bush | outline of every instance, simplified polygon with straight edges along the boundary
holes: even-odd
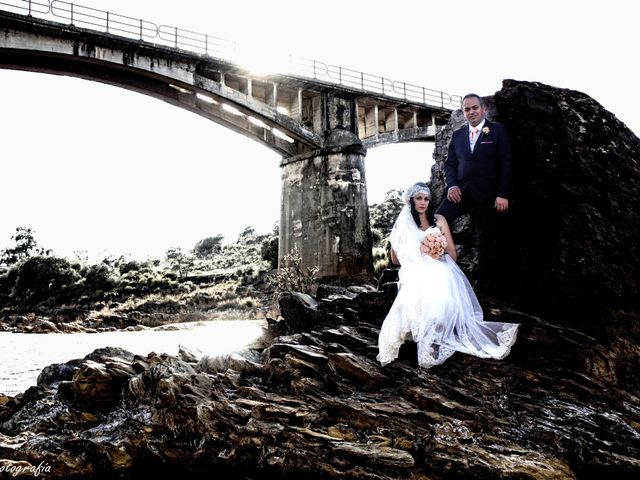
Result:
[[[277,268],[278,264],[279,235],[279,229],[277,224],[271,234],[265,237],[261,244],[261,258],[269,263],[272,269]]]
[[[137,272],[142,273],[147,272],[151,272],[152,268],[148,262],[142,262],[133,260],[127,261],[116,265],[121,276],[129,272]]]
[[[295,244],[293,250],[283,258],[285,266],[281,267],[278,273],[274,275],[269,279],[269,283],[274,289],[276,294],[287,292],[299,292],[311,294],[313,286],[317,283],[317,274],[319,270],[318,266],[307,267],[305,270],[302,266],[302,259]]]
[[[194,266],[194,259],[191,255],[185,254],[182,251],[179,247],[170,248],[166,253],[166,261],[170,269],[177,274],[180,280],[184,279],[193,268]]]
[[[61,303],[68,300],[73,286],[81,277],[72,264],[67,260],[63,258],[38,256],[29,258],[19,266],[12,295],[16,299],[26,303],[33,304],[46,300],[52,299],[56,302]]]
[[[238,244],[242,244],[246,245],[255,244],[259,238],[254,228],[250,226],[248,226],[240,233],[238,239],[236,243]]]
[[[402,190],[390,190],[385,195],[384,201],[378,204],[371,205],[370,210],[370,221],[372,233],[372,239],[375,245],[379,245],[390,233],[394,222],[401,210],[404,204],[402,198]]]
[[[219,234],[213,237],[208,237],[201,240],[194,246],[193,252],[196,257],[200,259],[209,258],[220,251],[222,247],[222,241],[224,237]]]
[[[90,299],[95,292],[107,292],[113,289],[117,284],[116,278],[114,278],[112,270],[105,263],[100,263],[88,267],[84,273],[84,286]]]
[[[14,287],[15,283],[18,273],[18,268],[16,265],[1,273],[0,276],[0,294],[6,295],[10,295]]]

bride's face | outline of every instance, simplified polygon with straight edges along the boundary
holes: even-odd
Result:
[[[426,212],[429,202],[428,198],[425,194],[419,193],[417,195],[413,197],[415,207],[416,211],[420,214]]]

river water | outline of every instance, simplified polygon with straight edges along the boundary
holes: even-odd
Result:
[[[146,355],[151,352],[177,355],[180,345],[205,355],[219,355],[239,350],[261,336],[265,322],[258,320],[241,320],[225,321],[217,320],[213,321],[176,324],[177,330],[158,330],[124,331],[96,333],[42,334],[29,334],[0,332],[0,393],[13,396],[36,384],[37,377],[45,366],[55,363],[63,363],[76,358],[82,358],[97,348],[110,346],[123,348],[135,354]]]

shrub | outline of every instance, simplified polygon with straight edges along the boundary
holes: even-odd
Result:
[[[179,246],[169,249],[166,253],[166,260],[171,270],[177,273],[179,279],[183,279],[193,269],[194,263],[194,258],[188,254],[184,254]]]
[[[281,267],[279,271],[269,279],[269,283],[274,289],[276,294],[287,292],[293,292],[312,293],[312,289],[317,281],[318,266],[313,266],[305,268],[302,267],[302,260],[296,244],[294,247],[290,253],[284,256],[283,260],[285,265]]]
[[[73,286],[81,277],[72,264],[64,258],[36,256],[26,259],[19,267],[12,295],[16,299],[27,303],[34,304],[45,300],[52,299],[56,302],[63,302],[68,300]]]
[[[277,268],[278,264],[279,235],[278,227],[277,224],[273,232],[265,238],[262,242],[261,247],[261,258],[267,262],[268,262],[272,269]]]
[[[379,245],[390,233],[394,222],[403,207],[402,190],[390,190],[385,195],[384,201],[378,204],[371,205],[370,210],[370,222],[372,233],[372,239],[375,245]]]
[[[90,298],[92,294],[90,293],[99,291],[106,292],[110,291],[117,285],[117,281],[113,274],[112,270],[104,263],[90,265],[84,273],[84,285]]]
[[[219,234],[212,237],[208,237],[201,240],[194,246],[193,252],[196,257],[200,259],[209,258],[220,251],[222,247],[222,241],[224,237]]]
[[[4,264],[8,266],[14,265],[25,259],[35,255],[41,256],[48,255],[51,251],[46,251],[42,248],[38,246],[34,237],[34,233],[31,228],[23,227],[16,227],[16,233],[10,238],[15,241],[15,246],[12,248],[7,248],[1,251],[0,252],[0,264]]]
[[[137,272],[141,273],[153,271],[150,265],[148,262],[143,262],[132,260],[121,263],[117,265],[118,270],[121,276],[129,272]],[[107,264],[106,262],[103,263]]]
[[[0,274],[0,294],[6,295],[10,295],[14,287],[15,283],[18,273],[18,266],[13,266]]]
[[[236,243],[248,245],[249,244],[255,244],[258,239],[258,236],[254,228],[250,226],[248,226],[240,233],[238,239]]]

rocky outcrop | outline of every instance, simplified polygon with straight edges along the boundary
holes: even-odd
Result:
[[[487,303],[488,315],[522,325],[520,337],[506,361],[494,361],[456,354],[443,365],[427,370],[415,366],[415,349],[403,347],[400,360],[382,368],[376,361],[378,328],[394,297],[393,290],[325,288],[314,298],[297,293],[282,298],[281,305],[285,317],[268,328],[262,343],[233,356],[197,359],[186,351],[178,357],[150,354],[144,358],[113,347],[97,350],[83,359],[51,366],[41,373],[37,386],[14,398],[0,398],[0,464],[47,465],[53,478],[131,478],[178,474],[192,478],[238,478],[382,479],[387,478],[438,479],[464,478],[517,479],[635,478],[640,472],[640,416],[636,372],[640,341],[637,335],[601,340],[496,303]],[[610,324],[639,320],[611,315]]]
[[[593,312],[603,312],[610,308],[638,308],[640,286],[640,201],[636,191],[640,181],[640,141],[623,123],[586,94],[532,82],[505,80],[502,89],[490,98],[492,118],[506,126],[512,136],[514,165],[514,194],[509,215],[500,222],[495,281],[496,293],[537,310],[553,314],[563,321],[573,318],[581,323],[597,319]],[[450,128],[440,134],[434,154],[436,161],[432,173],[436,204],[442,198],[444,191],[442,167],[451,130],[463,124],[462,115],[458,112],[451,117]],[[469,225],[464,223],[457,227],[463,265],[473,263]]]

